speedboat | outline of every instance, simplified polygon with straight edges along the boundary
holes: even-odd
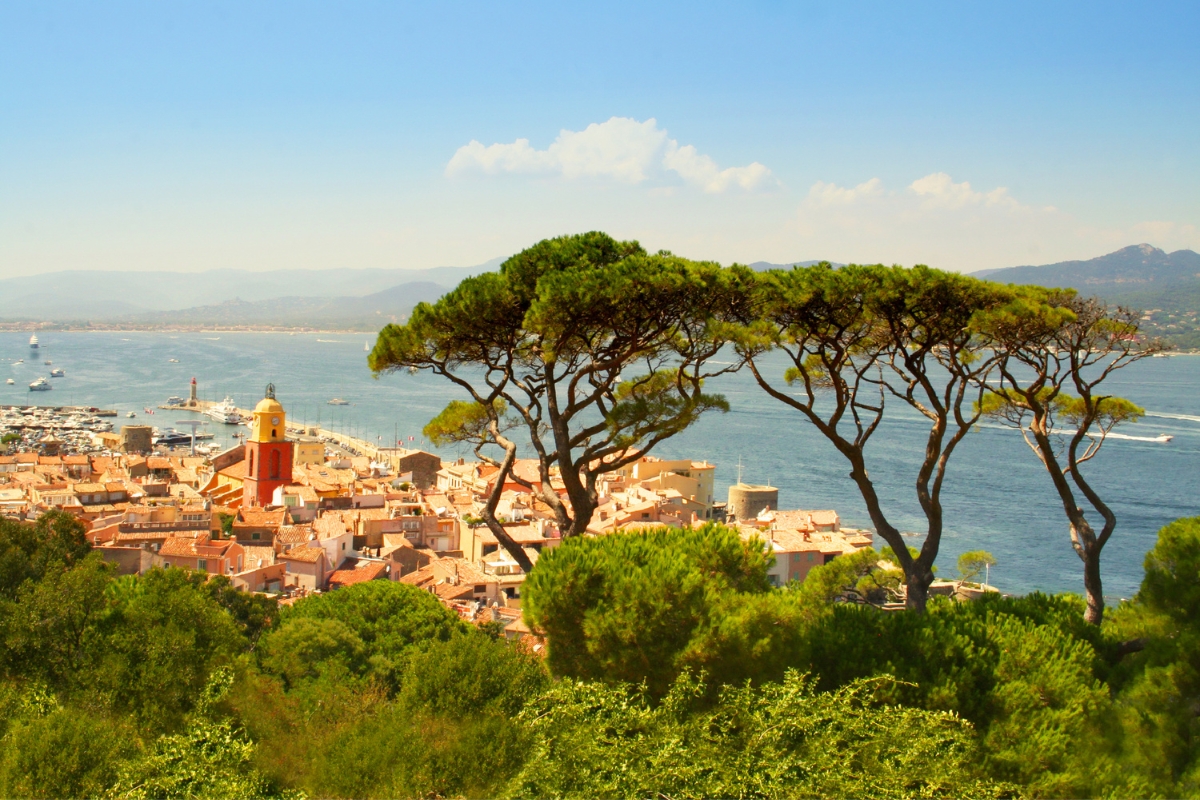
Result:
[[[337,406],[343,406],[350,405],[350,402],[340,398],[335,398],[330,400],[327,404]]]
[[[55,368],[50,371],[50,377],[64,377],[66,372],[61,368]]]
[[[127,419],[128,418],[136,418],[137,414],[133,411],[131,411],[126,414]]]
[[[1155,441],[1162,443],[1167,443],[1173,440],[1173,435],[1163,433],[1155,437]]]
[[[238,424],[242,421],[240,413],[237,409],[231,397],[227,396],[220,404],[213,406],[206,411],[206,415],[215,420],[227,424]]]
[[[172,358],[170,360],[169,358],[169,363],[180,363],[178,359]]]
[[[44,378],[39,378],[29,384],[29,391],[47,391],[52,389],[52,385]]]

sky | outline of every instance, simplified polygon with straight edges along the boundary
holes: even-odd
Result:
[[[1169,250],[1200,248],[1200,3],[857,3],[853,2],[609,3],[189,2],[0,2],[0,278],[72,269],[169,270],[468,266],[511,254],[549,236],[595,230],[689,257],[720,261],[920,263],[960,271],[1088,258],[1143,241]]]

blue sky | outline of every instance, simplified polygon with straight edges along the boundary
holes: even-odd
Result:
[[[1189,4],[875,4],[867,3],[607,4],[191,3],[25,3],[0,1],[0,277],[65,269],[249,269],[468,265],[516,251],[546,236],[597,228],[696,258],[734,261],[814,259],[918,263],[963,270],[1090,257],[1136,242],[1200,250],[1200,6]]]

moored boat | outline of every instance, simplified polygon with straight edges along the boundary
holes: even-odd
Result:
[[[47,391],[52,389],[52,385],[44,378],[37,378],[36,380],[29,384],[29,391]]]
[[[231,397],[227,396],[221,403],[213,406],[206,411],[206,415],[215,420],[227,424],[238,424],[242,421],[240,413],[237,409]]]

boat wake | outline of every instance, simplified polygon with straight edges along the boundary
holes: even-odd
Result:
[[[1162,418],[1196,422],[1200,422],[1200,416],[1192,415],[1155,412],[1151,412],[1145,412],[1145,416],[1150,417]]]

